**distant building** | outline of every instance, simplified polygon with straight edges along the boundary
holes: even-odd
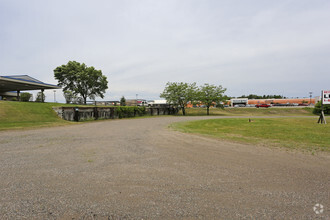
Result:
[[[154,100],[152,101],[148,101],[148,106],[155,107],[168,107],[169,105],[166,100]]]

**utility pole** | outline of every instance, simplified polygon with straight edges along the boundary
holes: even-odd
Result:
[[[310,97],[310,101],[309,105],[312,105],[311,100],[312,96],[312,92],[309,92]]]

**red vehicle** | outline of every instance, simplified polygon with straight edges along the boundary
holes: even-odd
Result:
[[[256,108],[262,107],[267,108],[272,106],[268,104],[258,104],[257,103]]]

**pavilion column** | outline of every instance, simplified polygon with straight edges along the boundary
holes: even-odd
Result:
[[[17,101],[20,101],[20,90],[17,90]]]
[[[44,89],[41,89],[41,101],[43,104],[44,100]]]

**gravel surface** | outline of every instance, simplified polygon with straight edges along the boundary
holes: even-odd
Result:
[[[204,117],[155,117],[155,118],[112,120],[68,126],[19,131],[10,131],[0,132],[0,219],[330,219],[330,158],[328,153],[321,153],[314,155],[281,149],[233,143],[167,130],[168,124],[178,121],[202,119]],[[315,204],[323,204],[323,213],[317,214],[312,210]]]

